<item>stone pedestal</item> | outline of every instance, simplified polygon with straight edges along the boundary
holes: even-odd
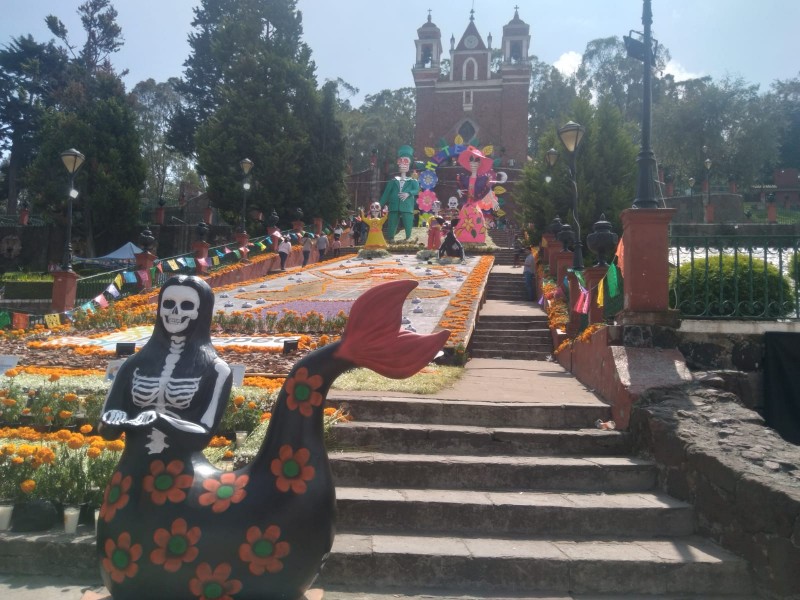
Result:
[[[590,294],[588,320],[589,325],[596,323],[602,323],[604,320],[604,308],[597,306],[597,300],[599,293],[599,286],[608,269],[608,266],[593,266],[584,269],[584,278]]]
[[[248,255],[249,235],[245,232],[237,232],[234,237],[238,248],[241,252],[242,256],[241,257],[242,260],[246,260]]]
[[[150,252],[144,251],[135,255],[136,261],[136,267],[137,271],[145,270],[149,273],[151,268],[152,268],[157,257],[156,255]],[[153,283],[151,279],[148,284],[141,283],[141,288],[144,290],[148,290],[153,287]]]
[[[53,311],[59,313],[71,310],[75,307],[78,275],[72,271],[53,271],[54,279],[52,293],[51,305]]]

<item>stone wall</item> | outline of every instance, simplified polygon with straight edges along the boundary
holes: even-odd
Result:
[[[632,414],[630,428],[638,451],[652,456],[659,465],[659,484],[669,495],[694,504],[699,532],[749,561],[757,584],[766,598],[800,599],[800,452],[800,448],[786,442],[770,429],[765,427],[760,415],[741,405],[738,397],[728,392],[694,385],[678,388],[650,390],[642,395]]]

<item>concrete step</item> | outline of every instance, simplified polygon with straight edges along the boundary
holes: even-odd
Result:
[[[454,537],[427,535],[353,534],[344,532],[336,536],[332,551],[317,586],[342,586],[349,590],[372,588],[384,589],[409,585],[446,590],[454,585],[472,592],[493,593],[492,599],[522,593],[527,595],[543,592],[582,594],[692,594],[705,598],[713,594],[747,595],[753,591],[745,562],[704,539],[692,536],[666,539],[596,539],[490,538]]]
[[[597,429],[561,430],[526,428],[490,428],[473,426],[352,421],[338,424],[333,428],[333,439],[337,448],[365,450],[398,453],[465,454],[519,456],[560,456],[586,454],[607,456],[628,454],[632,451],[629,432],[605,431]]]
[[[503,324],[513,324],[517,323],[524,324],[538,324],[539,327],[547,327],[547,317],[543,315],[541,316],[536,316],[524,317],[509,315],[479,315],[478,323]]]
[[[510,325],[501,323],[499,324],[486,324],[482,326],[479,324],[476,328],[473,337],[476,335],[489,335],[501,338],[519,338],[542,337],[550,337],[550,333],[549,329],[532,326],[528,326],[523,328],[513,328],[513,324]]]
[[[478,348],[469,350],[470,357],[475,358],[484,358],[506,360],[529,360],[544,361],[549,360],[552,356],[552,350],[536,352],[537,351],[514,350],[482,349]]]
[[[490,347],[495,347],[499,349],[514,349],[514,347],[522,349],[552,350],[552,343],[549,333],[539,332],[534,330],[521,332],[516,332],[510,333],[505,331],[487,330],[477,331],[477,332],[471,336],[470,343],[474,346],[480,345]]]
[[[591,427],[597,419],[606,420],[611,418],[610,406],[598,403],[561,405],[552,403],[488,402],[468,402],[427,398],[363,397],[338,393],[326,400],[331,406],[345,408],[352,416],[355,422],[427,423],[487,427],[524,427],[544,429],[575,429]],[[487,389],[487,395],[494,393]]]
[[[645,594],[619,595],[573,594],[553,591],[537,593],[533,591],[519,594],[498,596],[497,592],[488,592],[483,594],[472,588],[458,588],[448,585],[446,590],[411,588],[404,586],[400,588],[395,587],[380,590],[372,588],[368,591],[355,591],[348,586],[347,591],[337,586],[327,586],[324,590],[324,600],[753,600],[752,595],[718,595],[701,594],[657,595]]]
[[[445,533],[449,535],[519,536],[524,535],[567,537],[580,536],[621,536],[635,538],[691,535],[694,528],[694,511],[690,505],[659,493],[569,493],[506,492],[447,490],[388,489],[340,487],[336,491],[338,512],[337,527],[348,532],[381,532],[402,531],[406,534]]]
[[[518,352],[524,352],[529,354],[528,360],[546,360],[548,355],[552,355],[552,344],[542,340],[537,343],[535,340],[523,340],[509,341],[503,343],[497,342],[493,343],[489,341],[475,341],[470,344],[468,348],[468,354],[473,357],[479,357],[476,353],[483,353],[509,358]]]
[[[607,456],[587,457],[480,456],[458,455],[419,455],[373,452],[352,452],[338,451],[329,455],[334,480],[337,486],[370,487],[393,487],[399,484],[404,487],[421,489],[516,490],[548,490],[594,492],[639,492],[651,490],[655,486],[657,474],[656,465],[650,461],[636,458]]]

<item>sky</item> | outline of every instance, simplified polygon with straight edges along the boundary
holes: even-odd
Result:
[[[530,53],[566,72],[575,69],[589,40],[641,31],[642,0],[572,0],[568,3],[536,0],[406,0],[401,4],[380,0],[297,0],[303,15],[304,41],[310,46],[317,69],[318,82],[340,78],[361,91],[350,102],[358,107],[365,96],[386,89],[413,87],[412,67],[418,28],[426,22],[430,8],[432,21],[440,28],[446,58],[451,34],[458,42],[469,22],[470,10],[474,8],[476,25],[485,43],[488,33],[493,36],[493,47],[499,47],[503,26],[513,18],[515,5],[519,5],[519,16],[531,26]],[[800,2],[791,0],[653,0],[653,37],[670,51],[673,60],[667,68],[678,80],[710,74],[716,81],[726,76],[739,77],[767,92],[771,82],[800,76],[795,41],[800,14]],[[112,0],[126,43],[111,59],[117,71],[130,70],[124,81],[129,89],[148,77],[160,82],[183,73],[183,63],[190,53],[187,39],[197,0]],[[83,33],[76,10],[83,0],[0,0],[0,45],[5,45],[15,36],[30,34],[39,42],[52,38],[44,23],[45,15],[54,14],[64,22],[75,45],[83,44]]]

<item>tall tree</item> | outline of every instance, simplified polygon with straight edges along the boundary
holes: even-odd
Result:
[[[397,90],[383,90],[373,95],[367,95],[360,108],[342,113],[347,146],[348,159],[352,172],[361,171],[368,167],[373,149],[382,164],[394,164],[398,147],[405,144],[412,144],[414,139],[415,99],[415,91],[411,88],[401,88]]]
[[[209,196],[231,222],[237,222],[242,202],[240,160],[246,157],[256,163],[250,175],[253,185],[247,200],[249,206],[267,212],[274,210],[286,218],[299,206],[307,215],[333,219],[338,215],[345,201],[340,183],[343,173],[336,175],[338,183],[326,169],[324,179],[314,176],[321,172],[315,163],[324,139],[325,152],[335,156],[344,153],[341,136],[322,114],[324,103],[317,89],[310,49],[301,41],[302,16],[296,9],[296,0],[281,0],[268,3],[258,0],[204,0],[195,10],[194,31],[190,37],[191,53],[180,89],[184,95],[184,108],[175,120],[192,139],[184,140],[183,149],[196,148],[199,170],[207,177]]]
[[[36,204],[63,216],[66,203],[65,179],[52,174],[64,173],[59,156],[62,151],[74,146],[86,156],[86,162],[78,176],[80,194],[76,207],[75,232],[87,241],[81,251],[91,256],[97,251],[105,253],[138,234],[139,210],[139,195],[145,176],[135,116],[119,75],[115,73],[107,56],[122,44],[115,21],[116,13],[108,0],[91,0],[78,7],[87,40],[77,54],[62,22],[51,15],[46,20],[52,32],[74,56],[67,64],[66,84],[53,94],[53,109],[49,109],[37,133],[37,155],[26,174],[26,181]]]
[[[33,158],[36,149],[35,136],[47,108],[53,105],[55,91],[63,87],[65,79],[66,55],[52,43],[40,44],[28,35],[16,38],[0,51],[0,150],[8,152],[8,159],[4,166],[7,203],[7,213],[15,214],[17,206],[21,175]]]
[[[187,160],[167,144],[167,134],[171,120],[180,105],[180,98],[176,90],[177,79],[172,78],[166,82],[157,83],[151,78],[136,85],[131,93],[137,118],[137,127],[141,140],[143,157],[146,164],[147,174],[141,198],[150,204],[171,198],[177,198],[182,174],[192,169]]]
[[[576,230],[580,228],[583,243],[593,224],[603,214],[619,228],[619,213],[631,205],[634,195],[637,149],[631,138],[631,131],[624,123],[618,109],[607,99],[594,106],[584,99],[575,99],[569,112],[569,118],[585,127],[585,133],[575,158],[578,190],[577,224],[573,214],[574,195],[568,169],[569,158],[557,137],[557,129],[563,122],[554,122],[546,129],[538,144],[540,150],[535,159],[524,168],[522,181],[515,190],[515,197],[523,209],[523,221],[533,223],[536,231],[540,234],[556,216]],[[544,159],[545,149],[553,147],[559,152],[559,160],[551,170]]]
[[[571,78],[566,78],[554,67],[539,60],[535,57],[531,57],[532,71],[529,105],[529,155],[534,156],[539,154],[540,149],[537,145],[545,132],[553,123],[561,121],[563,117],[569,110],[576,96],[575,83]]]
[[[770,100],[775,112],[780,115],[782,124],[780,131],[780,149],[779,166],[800,169],[800,75],[792,79],[775,81],[771,87],[771,96]]]

